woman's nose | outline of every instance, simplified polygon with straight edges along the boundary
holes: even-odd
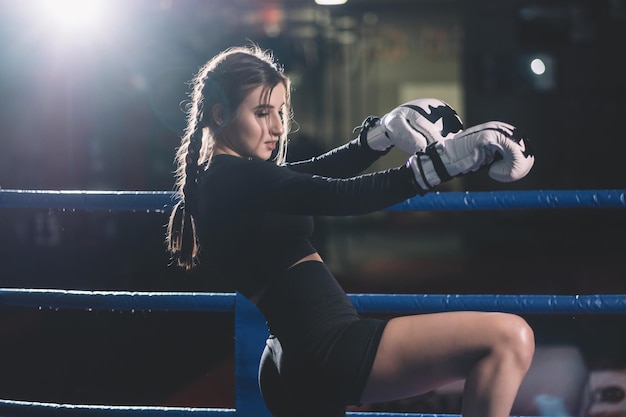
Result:
[[[275,136],[279,136],[283,134],[284,132],[284,127],[282,118],[280,114],[272,114],[270,117],[269,124],[269,128],[270,134],[274,135]]]

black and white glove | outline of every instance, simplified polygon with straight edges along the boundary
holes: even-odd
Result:
[[[441,183],[460,175],[475,171],[484,166],[490,165],[488,173],[490,177],[500,182],[511,182],[519,180],[528,174],[534,163],[534,154],[527,139],[521,135],[515,127],[503,122],[491,121],[470,128],[447,140],[435,142],[427,146],[423,152],[418,152],[409,158],[407,164],[414,172],[418,185],[424,190],[430,190]]]
[[[461,119],[453,108],[441,100],[429,98],[415,100],[402,104],[380,118],[370,116],[356,129],[361,129],[361,137],[371,149],[382,151],[387,150],[394,145],[400,149],[410,154],[421,152],[432,143],[451,138],[462,130],[463,126]]]

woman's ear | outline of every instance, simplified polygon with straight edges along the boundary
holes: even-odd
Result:
[[[223,106],[219,104],[215,104],[212,108],[212,115],[211,113],[212,120],[217,126],[221,126],[224,122],[224,111]]]

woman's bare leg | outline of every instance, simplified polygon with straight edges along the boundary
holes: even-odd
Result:
[[[391,320],[384,331],[373,367],[361,399],[363,403],[381,402],[410,397],[426,392],[449,382],[465,378],[462,415],[466,417],[508,417],[520,385],[530,365],[534,351],[534,338],[532,330],[520,316],[503,313],[469,312],[449,312],[400,317]]]

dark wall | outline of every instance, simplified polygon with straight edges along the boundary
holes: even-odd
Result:
[[[473,124],[497,117],[523,127],[531,138],[537,154],[536,165],[523,184],[524,188],[559,188],[574,189],[597,188],[623,188],[625,184],[621,158],[626,146],[620,122],[626,118],[626,81],[623,75],[626,70],[622,45],[626,39],[626,16],[624,2],[603,0],[593,1],[508,1],[477,0],[465,5],[464,85],[466,90],[467,118]],[[544,83],[528,71],[529,58],[536,55],[546,56],[552,60],[548,82]],[[476,183],[487,186],[485,182]]]

